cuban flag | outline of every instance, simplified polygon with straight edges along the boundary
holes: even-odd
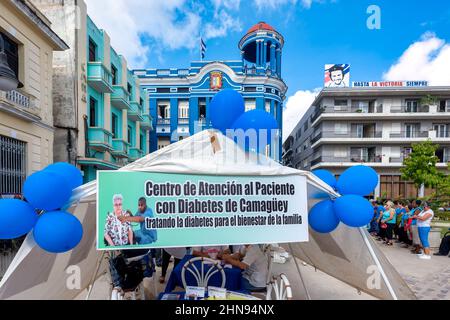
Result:
[[[203,39],[201,37],[200,42],[200,47],[201,55],[201,59],[204,59],[205,57],[206,49],[206,45]]]

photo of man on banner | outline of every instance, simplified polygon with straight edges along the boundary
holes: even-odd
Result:
[[[350,81],[350,65],[346,64],[326,64],[325,67],[325,87],[349,87]]]
[[[150,244],[157,241],[157,231],[153,229],[147,229],[145,223],[145,219],[154,217],[153,211],[147,206],[146,198],[142,197],[138,201],[138,210],[134,216],[122,216],[118,219],[122,221],[122,223],[140,223],[140,229],[135,231],[134,230],[134,234],[135,242],[140,245],[145,245]]]

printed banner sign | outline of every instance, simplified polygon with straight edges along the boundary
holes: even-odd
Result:
[[[354,87],[427,87],[429,82],[425,81],[357,81],[352,83],[353,88]]]
[[[350,64],[325,64],[325,72],[324,87],[349,87],[350,83]]]
[[[140,248],[158,248],[250,244],[286,243],[308,241],[306,178],[301,176],[214,176],[122,171],[99,171],[97,177],[97,249],[102,250],[110,250]]]

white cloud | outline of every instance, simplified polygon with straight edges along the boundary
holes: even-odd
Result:
[[[309,9],[311,7],[313,0],[301,0],[302,4],[304,7]]]
[[[237,21],[228,13],[224,10],[220,10],[220,11],[214,14],[214,20],[221,22],[216,25],[213,23],[209,23],[205,24],[205,31],[203,34],[203,39],[209,39],[226,36],[229,30],[240,31],[242,29],[239,21]]]
[[[271,9],[275,9],[279,7],[287,4],[296,5],[297,1],[298,0],[254,0],[254,2],[257,8],[260,10],[267,8]]]
[[[240,0],[211,0],[211,6],[207,6],[202,3],[194,3],[184,0],[144,1],[140,0],[86,0],[88,7],[88,13],[99,28],[106,30],[110,37],[112,46],[120,53],[124,55],[132,68],[146,67],[149,63],[148,58],[151,53],[160,53],[165,49],[173,50],[184,48],[192,50],[197,48],[201,29],[206,29],[205,39],[225,36],[230,31],[240,31],[240,21],[231,14],[231,10],[239,10]],[[216,17],[210,22],[203,22],[204,17],[212,16]],[[141,42],[143,36],[150,39],[153,44]]]
[[[313,102],[315,98],[319,93],[322,88],[317,88],[313,90],[299,90],[293,95],[289,97],[285,105],[283,112],[283,140],[285,140],[289,135],[306,112]]]
[[[397,61],[383,76],[383,80],[424,80],[428,81],[430,85],[450,85],[450,44],[442,39],[438,38],[434,33],[427,32],[422,36],[420,40],[410,45]]]
[[[240,0],[213,0],[213,3],[216,8],[219,8],[223,6],[225,8],[231,10],[238,10],[240,6]]]
[[[307,9],[311,8],[312,2],[316,2],[320,3],[326,0],[272,0],[254,0],[254,3],[256,7],[260,10],[265,9],[275,9],[281,6],[283,6],[288,4],[294,6],[299,2],[300,2],[303,7]]]

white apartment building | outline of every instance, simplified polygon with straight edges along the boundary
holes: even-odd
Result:
[[[375,169],[380,174],[380,183],[374,195],[389,198],[408,198],[417,196],[416,189],[412,183],[401,179],[400,169],[404,159],[411,151],[411,144],[429,139],[440,146],[436,154],[439,159],[438,167],[445,170],[450,159],[450,87],[372,87],[364,88],[355,87],[351,88],[325,88],[318,95],[312,105],[284,143],[284,163],[293,167],[306,170],[326,169],[338,176],[348,167],[363,163]],[[436,103],[423,103],[426,96],[434,98]]]

